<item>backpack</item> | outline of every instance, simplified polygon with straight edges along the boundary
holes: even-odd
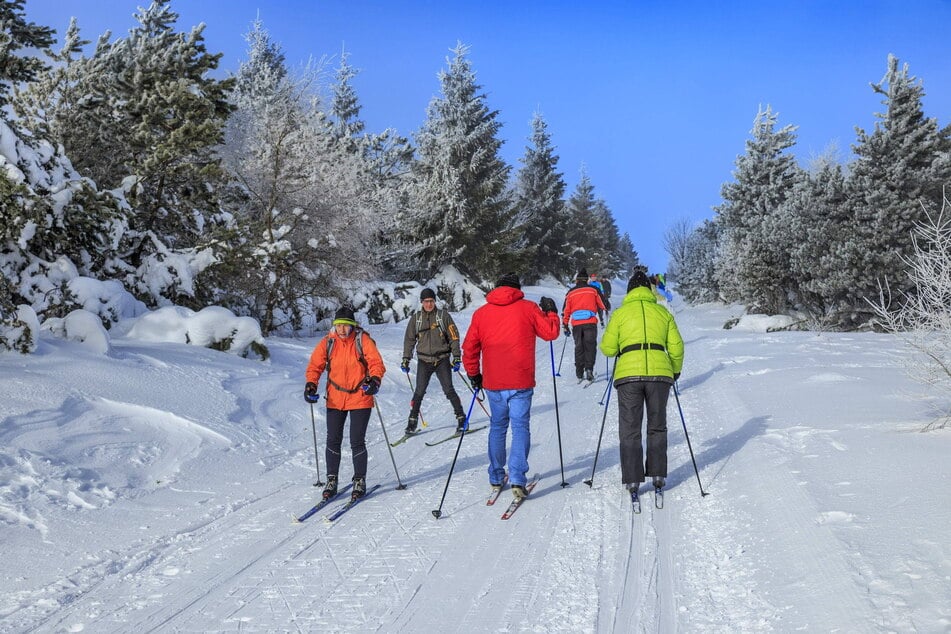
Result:
[[[445,309],[437,309],[436,314],[436,324],[442,335],[445,343],[450,344],[450,338],[448,334],[448,327],[445,320]],[[416,338],[418,342],[420,334],[420,329],[422,322],[423,310],[416,311]]]
[[[328,337],[327,340],[326,358],[327,356],[326,373],[328,386],[332,386],[338,390],[351,394],[356,393],[360,388],[362,382],[352,389],[345,388],[330,379],[330,374],[331,354],[336,338]],[[362,342],[364,335],[369,336],[363,329],[355,326],[354,331],[356,348],[359,362],[363,365],[365,371],[365,375],[369,377],[368,365],[364,354]]]

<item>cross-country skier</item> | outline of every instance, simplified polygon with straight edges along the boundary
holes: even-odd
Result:
[[[378,391],[386,369],[374,340],[358,326],[353,310],[345,306],[336,311],[331,332],[319,341],[312,352],[306,371],[305,400],[312,404],[319,400],[318,385],[321,375],[326,371],[326,420],[327,432],[326,445],[327,481],[323,494],[324,500],[337,494],[343,432],[348,413],[350,418],[350,442],[353,465],[353,482],[352,499],[360,498],[366,493],[367,453],[365,437],[374,402],[374,396]]]
[[[486,304],[475,311],[463,343],[463,363],[474,390],[485,389],[491,410],[491,421],[488,441],[489,481],[493,489],[501,487],[505,479],[507,430],[510,424],[512,429],[511,451],[508,457],[508,472],[514,496],[522,498],[527,495],[526,489],[530,440],[530,413],[535,383],[535,337],[551,342],[559,336],[559,319],[554,299],[542,297],[537,305],[524,297],[518,276],[512,272],[500,276],[495,288],[486,295]]]
[[[593,372],[597,348],[597,323],[604,324],[603,317],[605,309],[600,290],[588,284],[588,273],[583,269],[576,275],[576,285],[567,292],[562,311],[562,321],[566,335],[574,336],[576,377],[580,379],[594,380]],[[569,331],[569,323],[572,327]]]
[[[622,303],[611,315],[600,345],[601,351],[607,356],[617,356],[614,382],[618,395],[620,451],[622,483],[634,493],[646,476],[652,476],[655,488],[663,488],[667,474],[667,437],[666,410],[670,387],[680,376],[684,355],[684,344],[674,319],[669,311],[658,303],[645,272],[637,271],[630,280]],[[642,420],[645,409],[647,417],[647,452],[645,465],[642,443]]]

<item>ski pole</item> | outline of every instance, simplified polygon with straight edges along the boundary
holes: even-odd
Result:
[[[700,478],[699,473],[687,430],[683,412],[679,399],[679,390],[676,380],[674,383],[674,391],[675,397],[682,423],[691,458],[702,497],[708,495],[708,493],[704,491]]]
[[[491,419],[491,415],[483,403],[483,399],[479,398],[476,395],[476,400],[479,402],[480,406],[487,416]],[[475,395],[475,392],[471,386],[469,382],[461,372],[459,374],[467,388]]]
[[[560,369],[562,365],[568,341],[567,335],[565,338],[563,347],[559,362],[557,371],[555,372],[555,376],[560,376]]]
[[[613,380],[614,370],[608,378],[607,399],[604,406],[604,411],[593,465],[590,479],[583,482],[591,488],[593,488],[593,480],[597,463],[607,415],[609,407],[610,397],[613,386]],[[616,370],[617,360],[615,359],[614,369]]]
[[[563,488],[569,486],[569,483],[565,480],[562,447],[562,442],[560,428],[560,417],[559,413],[556,374],[554,359],[554,351],[553,342],[549,342],[550,346],[553,386],[557,431],[559,452],[559,459],[562,479],[561,486]]]
[[[428,423],[424,419],[420,409],[419,413],[419,417],[421,424],[422,428],[428,427]],[[415,389],[412,382],[411,377],[410,379],[409,373],[405,373],[413,394],[415,394]]]
[[[476,399],[477,392],[473,390],[473,396],[469,406],[463,431],[460,435],[458,444],[451,465],[444,490],[438,508],[432,511],[432,515],[437,519],[441,518],[442,511],[441,511],[448,489],[463,439],[468,429],[468,424]]]
[[[375,397],[373,397],[374,406],[376,409],[383,431],[386,444],[391,458],[398,483],[397,490],[402,490],[407,487],[401,481],[391,446],[378,403]]]
[[[318,454],[316,430],[316,426],[314,410],[314,406],[311,402],[310,407],[312,421],[312,425],[315,459],[317,474],[317,481],[312,484],[316,487],[322,486],[326,483],[320,480],[320,471]]]

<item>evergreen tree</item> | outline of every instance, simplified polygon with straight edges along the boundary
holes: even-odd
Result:
[[[564,209],[563,197],[566,187],[562,174],[557,171],[559,157],[555,154],[545,120],[540,113],[535,113],[531,123],[532,129],[531,142],[521,160],[522,166],[517,174],[514,197],[516,213],[512,229],[520,238],[515,244],[515,250],[522,263],[511,268],[524,272],[524,280],[530,283],[536,282],[545,275],[560,277],[568,265],[566,235],[568,228],[568,219]]]
[[[639,268],[646,268],[641,265],[637,251],[635,249],[629,233],[625,232],[620,238],[618,244],[619,270],[615,273],[622,277],[629,278],[633,273],[633,271]]]
[[[716,264],[719,258],[720,227],[717,220],[706,220],[693,230],[687,240],[682,264],[677,273],[676,286],[678,293],[689,303],[701,303],[722,300],[716,276]]]
[[[789,220],[782,215],[782,205],[794,184],[802,177],[793,156],[784,152],[795,144],[795,126],[787,126],[775,131],[777,117],[768,106],[758,112],[750,138],[746,144],[746,154],[738,157],[734,174],[735,181],[722,187],[723,203],[716,208],[722,235],[720,258],[717,265],[719,285],[729,301],[742,301],[754,312],[780,313],[789,307],[789,295],[793,283],[789,274],[789,251],[792,238],[786,229]]]
[[[337,139],[356,139],[364,132],[365,124],[359,117],[361,108],[358,97],[351,83],[359,71],[348,64],[348,55],[344,52],[341,56],[340,64],[336,71],[336,82],[333,87],[333,93],[331,105],[331,114],[333,118],[333,136]]]
[[[417,135],[418,158],[414,166],[415,177],[414,210],[402,217],[401,232],[407,241],[416,241],[416,259],[422,273],[433,273],[444,265],[452,265],[477,279],[492,280],[499,272],[499,259],[504,253],[506,245],[497,240],[511,205],[506,195],[510,168],[499,156],[502,141],[498,136],[501,127],[497,111],[489,109],[468,56],[468,48],[460,43],[453,50],[454,57],[448,60],[448,70],[438,73],[442,95],[430,101],[426,120]]]
[[[584,166],[582,165],[580,179],[568,200],[566,207],[569,219],[569,229],[567,233],[570,246],[570,256],[568,276],[572,278],[579,269],[588,267],[589,255],[589,246],[592,241],[591,231],[595,223],[595,212],[597,201],[594,194],[594,187]]]
[[[0,0],[0,57],[0,118],[7,119],[5,110],[14,87],[19,83],[33,81],[39,73],[47,68],[46,63],[36,55],[35,51],[44,51],[54,43],[54,32],[51,28],[27,22],[24,11],[25,0]]]
[[[873,90],[884,97],[885,112],[876,114],[879,120],[871,134],[857,128],[858,139],[853,149],[858,158],[853,164],[848,183],[850,198],[854,205],[853,228],[855,234],[844,248],[839,266],[855,273],[850,285],[846,290],[853,324],[865,323],[875,316],[868,302],[877,301],[879,284],[886,282],[897,295],[914,292],[914,284],[909,274],[907,262],[914,252],[912,238],[915,228],[927,219],[926,210],[939,210],[942,199],[941,189],[951,182],[951,166],[949,162],[949,131],[939,128],[935,119],[925,117],[923,110],[924,89],[916,78],[910,75],[907,64],[900,68],[898,59],[889,54],[886,74],[880,82],[872,85]]]

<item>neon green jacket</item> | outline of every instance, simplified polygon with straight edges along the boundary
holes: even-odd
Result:
[[[684,353],[684,344],[673,317],[667,309],[657,303],[656,296],[650,288],[638,287],[627,293],[621,305],[611,315],[600,344],[600,350],[608,357],[620,355],[616,362],[614,382],[634,378],[673,381],[674,374],[681,372]]]

